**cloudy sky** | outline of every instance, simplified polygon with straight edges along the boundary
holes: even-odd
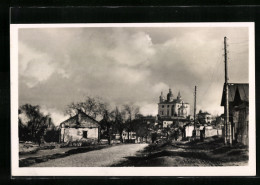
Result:
[[[180,90],[183,100],[191,104],[191,110],[193,110],[193,102],[194,86],[197,85],[197,110],[201,109],[216,114],[223,114],[223,109],[220,105],[224,76],[224,69],[223,44],[224,36],[228,37],[229,76],[230,82],[248,82],[248,28],[199,27],[96,27],[83,27],[79,28],[19,28],[19,36],[19,106],[26,103],[41,105],[43,112],[50,112],[56,125],[65,119],[64,110],[69,103],[81,101],[87,96],[97,96],[101,97],[112,105],[119,105],[127,103],[133,103],[140,106],[142,114],[157,114],[157,105],[161,90],[166,96],[170,86],[175,98]]]

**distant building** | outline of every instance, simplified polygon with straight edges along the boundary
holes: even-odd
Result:
[[[247,83],[229,83],[228,85],[229,93],[228,91],[229,105],[229,116],[231,124],[232,130],[231,130],[233,138],[232,139],[237,142],[244,143],[242,144],[248,145],[248,131],[249,117],[248,119],[249,113],[249,84]],[[224,85],[221,103],[221,106],[225,106],[226,99],[225,96],[225,87]]]
[[[158,117],[149,115],[147,116],[140,116],[136,119],[140,122],[142,122],[148,124],[155,124],[157,118]]]
[[[94,119],[81,111],[79,111],[76,115],[72,117],[61,123],[60,124],[60,142],[64,142],[79,141],[83,139],[83,140],[90,139],[97,141],[99,140],[100,136],[99,137],[100,131],[100,127],[99,122]]]
[[[197,113],[198,120],[200,123],[201,124],[210,124],[212,121],[212,115],[210,113],[206,112],[199,111],[198,115]]]
[[[216,117],[215,126],[218,128],[223,128],[224,126],[224,114],[223,114],[220,116]]]
[[[161,94],[159,98],[158,109],[158,116],[162,118],[167,118],[172,117],[170,118],[177,117],[183,117],[185,118],[189,116],[190,114],[190,107],[189,103],[185,103],[182,99],[180,92],[179,92],[177,97],[175,99],[171,90],[172,89],[169,89],[169,93],[167,94],[167,98],[164,97],[163,92],[161,92]]]
[[[136,137],[136,132],[131,132],[133,131],[128,132],[124,130],[122,134],[122,136],[123,142],[134,143],[135,143],[137,138]]]

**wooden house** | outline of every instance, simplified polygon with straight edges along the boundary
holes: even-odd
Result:
[[[84,140],[90,139],[92,140],[99,141],[100,137],[100,127],[99,122],[94,119],[83,112],[82,111],[78,111],[78,113],[74,116],[66,120],[60,124],[60,142],[70,142]]]
[[[228,85],[229,93],[228,91],[229,105],[229,117],[231,124],[232,139],[236,142],[243,143],[244,145],[248,145],[248,130],[249,118],[248,120],[249,112],[249,84],[247,83],[229,83]],[[225,88],[223,88],[222,100],[221,101],[221,106],[225,105],[226,98],[225,97]]]

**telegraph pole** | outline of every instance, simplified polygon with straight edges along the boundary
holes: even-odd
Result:
[[[225,101],[226,99],[225,104],[225,111],[224,109],[225,113],[225,144],[227,144],[228,136],[229,117],[229,105],[228,92],[229,94],[228,89],[228,71],[227,58],[227,54],[226,39],[228,38],[224,37],[224,53],[225,61],[224,59],[225,63],[225,98],[226,96]],[[232,138],[230,133],[229,135],[230,146],[231,144],[232,146]],[[231,132],[232,127],[231,129],[230,127],[230,132]]]
[[[194,98],[194,135],[196,138],[196,89],[197,91],[196,87],[197,88],[195,85]]]

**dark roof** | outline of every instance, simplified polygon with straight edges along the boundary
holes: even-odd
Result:
[[[249,98],[249,84],[247,83],[229,83],[228,86],[229,91],[228,95],[229,101],[230,103],[234,102],[235,97],[236,93],[240,93],[239,94],[241,101],[248,102]],[[224,106],[225,102],[225,85],[224,83],[222,97],[221,102],[221,106]]]
[[[100,126],[98,121],[97,121],[91,117],[86,114],[82,112],[79,112],[79,113],[72,117],[62,122],[60,125],[64,124],[66,126],[64,127],[77,128],[88,128],[92,127],[93,128],[98,127]]]

